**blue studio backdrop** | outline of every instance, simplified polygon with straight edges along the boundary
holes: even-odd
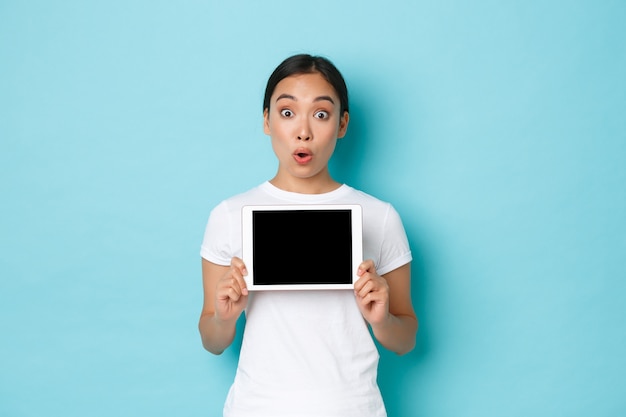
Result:
[[[330,166],[337,179],[393,203],[403,218],[414,255],[412,296],[421,322],[415,350],[403,357],[381,350],[379,381],[391,417],[492,417],[625,416],[626,319],[626,3],[620,0],[476,1],[180,1],[0,1],[0,416],[219,416],[237,364],[237,345],[217,357],[203,351],[196,326],[202,302],[199,248],[209,210],[223,199],[272,177],[277,164],[262,126],[262,95],[268,75],[281,60],[300,51],[328,56],[344,72],[351,94],[351,123],[347,137],[341,140]]]

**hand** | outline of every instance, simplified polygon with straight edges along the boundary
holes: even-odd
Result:
[[[248,290],[244,278],[247,274],[247,270],[243,262],[240,258],[234,257],[231,260],[231,264],[228,270],[218,281],[216,285],[215,316],[218,320],[227,321],[236,320],[240,315],[247,305],[248,295]]]
[[[354,285],[355,294],[358,306],[363,316],[370,325],[376,325],[385,322],[389,317],[389,287],[387,281],[377,273],[374,264],[373,260],[367,260],[360,264],[356,273],[360,277]]]

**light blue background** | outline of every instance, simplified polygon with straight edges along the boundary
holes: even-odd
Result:
[[[421,321],[416,350],[402,358],[382,351],[380,381],[391,417],[625,416],[626,330],[626,2],[622,1],[324,1],[32,1],[0,0],[0,416],[219,416],[238,359],[234,348],[217,358],[202,350],[196,327],[202,301],[199,248],[209,210],[222,199],[249,188],[274,175],[275,160],[262,129],[261,104],[266,77],[283,58],[298,52],[322,53],[332,59],[347,77],[352,101],[350,133],[340,144],[331,166],[338,179],[393,203],[403,217],[415,257],[413,298]]]

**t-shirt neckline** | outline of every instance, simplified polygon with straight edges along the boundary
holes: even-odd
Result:
[[[306,194],[287,191],[277,187],[267,180],[266,182],[262,183],[260,187],[269,194],[280,199],[296,203],[322,203],[326,201],[331,201],[346,195],[351,189],[348,185],[342,184],[336,189],[329,192],[318,194]]]

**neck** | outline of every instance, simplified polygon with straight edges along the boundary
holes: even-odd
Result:
[[[321,178],[293,178],[295,177],[285,178],[278,174],[269,181],[274,186],[285,191],[303,194],[321,194],[333,191],[340,187],[342,185],[328,175]]]

